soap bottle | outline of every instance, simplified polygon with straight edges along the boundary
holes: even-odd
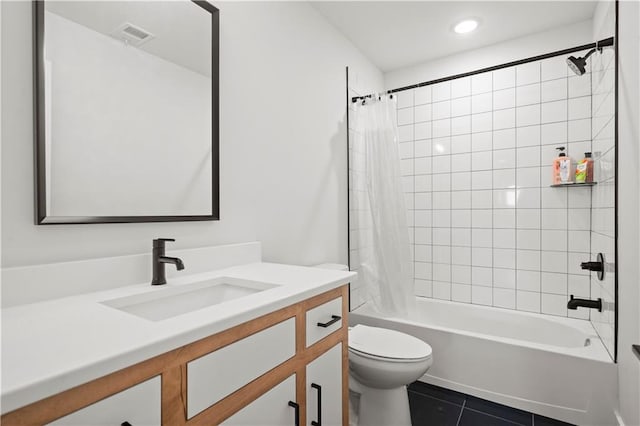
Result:
[[[585,156],[577,165],[575,175],[575,179],[576,183],[593,183],[593,161],[592,157],[591,152],[585,152]]]
[[[564,152],[565,148],[563,147],[558,147],[559,155],[554,161],[553,166],[553,185],[562,184],[567,184],[572,183],[571,166],[571,158]]]

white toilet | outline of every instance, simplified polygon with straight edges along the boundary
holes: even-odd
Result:
[[[407,334],[392,330],[361,325],[357,325],[349,330],[349,390],[359,395],[357,414],[359,426],[389,425],[400,426],[411,426],[410,411],[406,386],[421,377],[432,364],[432,348],[421,340]]]

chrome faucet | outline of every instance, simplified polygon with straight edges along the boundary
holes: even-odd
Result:
[[[174,239],[163,238],[153,239],[152,262],[152,266],[153,276],[151,285],[161,285],[166,284],[166,277],[165,264],[169,263],[175,265],[178,270],[184,270],[184,265],[181,259],[176,257],[171,257],[165,256],[165,242],[169,241],[172,242],[176,240]]]

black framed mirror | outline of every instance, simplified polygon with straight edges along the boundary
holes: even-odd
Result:
[[[160,222],[219,220],[219,10],[208,2],[183,0],[139,2],[123,1],[96,2],[86,1],[34,1],[34,110],[36,178],[36,224]]]

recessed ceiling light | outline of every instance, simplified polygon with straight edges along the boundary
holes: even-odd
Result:
[[[467,19],[469,20],[464,20],[455,25],[454,30],[455,32],[459,34],[463,34],[468,33],[474,30],[478,27],[478,21],[473,19]]]

